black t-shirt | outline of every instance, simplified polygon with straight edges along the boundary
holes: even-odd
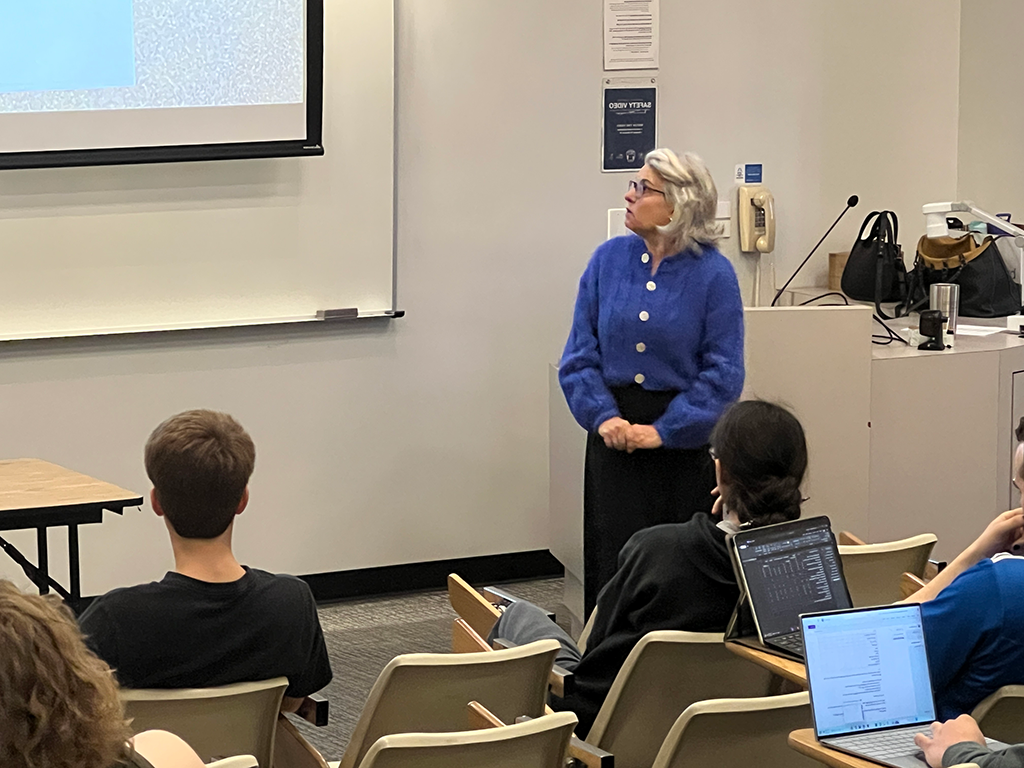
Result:
[[[171,571],[159,582],[114,590],[95,600],[79,619],[88,646],[114,669],[118,680],[126,688],[174,688],[207,687],[286,676],[290,683],[285,695],[300,698],[324,688],[333,676],[312,593],[305,583],[290,575],[277,575],[246,567],[244,577],[229,583],[207,583]]]

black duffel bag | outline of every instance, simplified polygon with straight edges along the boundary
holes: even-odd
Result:
[[[873,302],[880,319],[892,319],[881,310],[881,302],[895,302],[906,303],[907,293],[906,271],[898,241],[898,219],[894,211],[873,211],[865,218],[857,238],[852,247],[841,278],[842,292],[854,300]]]

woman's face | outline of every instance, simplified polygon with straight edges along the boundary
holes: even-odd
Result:
[[[626,206],[625,226],[642,237],[646,237],[657,232],[657,227],[667,225],[671,219],[672,209],[664,195],[664,181],[654,170],[645,164],[632,182],[625,196]]]

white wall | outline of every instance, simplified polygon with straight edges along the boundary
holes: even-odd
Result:
[[[0,413],[4,456],[39,456],[139,491],[147,490],[140,450],[148,431],[166,415],[187,407],[206,406],[233,411],[251,431],[259,449],[250,507],[237,528],[240,557],[265,567],[307,573],[547,547],[547,369],[565,342],[578,275],[604,233],[606,208],[619,205],[627,175],[599,173],[602,4],[597,0],[482,2],[475,0],[398,0],[398,294],[406,319],[336,331],[247,331],[0,348]],[[854,191],[865,199],[832,248],[845,247],[868,206],[894,207],[908,220],[922,199],[955,191],[956,120],[945,114],[955,101],[958,0],[857,1],[780,0],[769,6],[748,0],[701,3],[662,0],[661,143],[700,152],[708,162],[725,196],[734,163],[761,160],[778,202],[780,278],[799,261]],[[149,513],[132,512],[83,531],[83,591],[87,594],[161,575],[171,562],[159,522]],[[749,294],[751,264],[732,253]],[[358,185],[358,179],[335,178],[329,186]],[[32,553],[31,535],[13,536]],[[94,178],[110,178],[110,169],[94,169]],[[16,567],[0,560],[0,572],[12,574]]]
[[[1013,212],[1015,222],[1024,219],[1024,103],[1021,99],[1019,86],[1024,78],[1024,61],[1020,54],[1019,31],[1024,23],[1024,5],[1016,0],[962,0],[961,55],[961,82],[958,198],[972,200],[989,212]]]
[[[828,251],[848,250],[865,215],[872,210],[889,208],[899,213],[905,248],[910,254],[924,227],[921,203],[956,190],[957,94],[959,30],[959,0],[860,0],[856,2],[784,0],[765,5],[745,0],[694,3],[663,0],[661,140],[669,145],[694,148],[707,160],[724,196],[736,162],[764,162],[765,180],[775,195],[779,228],[776,251],[777,282],[781,285],[842,210],[850,194],[860,195],[860,206],[851,210],[794,283],[798,285],[826,285]],[[738,255],[735,238],[725,248],[745,276],[750,274],[750,257]]]

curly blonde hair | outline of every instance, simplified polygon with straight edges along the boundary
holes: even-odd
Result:
[[[67,609],[53,598],[23,593],[9,581],[0,580],[0,765],[4,768],[108,768],[127,757],[130,732],[119,697],[117,684],[109,667],[87,649],[77,625]]]

